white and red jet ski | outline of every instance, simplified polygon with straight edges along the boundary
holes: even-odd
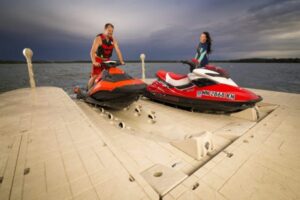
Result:
[[[156,73],[157,80],[147,86],[147,90],[145,96],[153,100],[181,107],[201,111],[226,112],[236,112],[255,106],[256,103],[262,100],[262,97],[257,95],[250,91],[240,87],[231,79],[224,69],[212,65],[208,65],[203,68],[195,68],[191,62],[186,61],[182,61],[182,63],[189,64],[192,72],[186,75],[177,74],[161,70]]]

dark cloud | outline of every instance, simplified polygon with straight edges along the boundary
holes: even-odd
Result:
[[[11,1],[3,0],[0,4],[1,8],[0,17],[0,59],[23,59],[20,53],[25,46],[35,49],[35,59],[58,60],[89,59],[90,46],[94,36],[101,31],[103,24],[109,21],[116,25],[116,35],[119,40],[123,53],[127,59],[137,59],[141,52],[147,53],[147,59],[178,59],[189,58],[194,55],[199,35],[203,31],[209,31],[213,38],[213,53],[210,57],[214,59],[249,57],[299,57],[300,29],[299,21],[300,17],[300,0],[265,0],[261,1],[209,0],[204,1],[192,0],[188,1],[176,0],[161,1],[157,0],[143,2],[136,0],[113,0],[108,3],[95,0],[91,0],[83,2],[78,0],[74,1],[69,0],[61,1],[56,0],[48,1],[43,0]]]
[[[227,57],[247,57],[251,56],[258,57],[276,57],[280,56],[285,57],[300,57],[300,49],[298,44],[300,43],[300,26],[299,22],[300,16],[300,1],[287,1],[279,3],[279,1],[272,1],[272,3],[264,4],[261,6],[256,6],[249,9],[245,15],[238,18],[232,18],[229,20],[212,27],[206,27],[214,33],[215,45],[217,54],[221,56],[227,53]]]

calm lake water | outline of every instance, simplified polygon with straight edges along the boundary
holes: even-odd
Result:
[[[300,93],[300,63],[216,63],[215,65],[219,66],[227,70],[230,74],[232,79],[238,84],[243,87],[271,90],[295,93]],[[36,81],[37,86],[55,86],[60,87],[69,93],[75,85],[85,85],[88,80],[91,68],[90,64],[75,63],[67,64],[55,64],[33,64]],[[0,64],[0,93],[18,88],[29,87],[28,74],[26,64]],[[179,63],[146,63],[146,78],[154,78],[156,70],[163,69],[184,74],[189,72],[189,67]],[[126,72],[135,77],[141,77],[141,70],[140,63],[129,63],[122,67]]]

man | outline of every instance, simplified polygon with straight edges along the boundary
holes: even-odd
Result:
[[[88,83],[88,89],[90,89],[93,85],[96,78],[102,72],[103,68],[101,65],[104,62],[109,60],[112,55],[113,51],[114,48],[116,51],[117,56],[121,64],[124,65],[124,60],[117,41],[113,36],[114,26],[110,23],[106,23],[104,27],[104,32],[100,34],[98,34],[94,40],[91,50],[90,54],[92,62],[92,70],[91,77]]]

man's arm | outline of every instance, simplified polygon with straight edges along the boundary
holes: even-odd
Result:
[[[116,51],[117,56],[121,63],[121,64],[125,64],[125,62],[124,62],[122,54],[117,41],[114,37],[113,39],[114,45],[114,47]]]
[[[100,63],[96,62],[96,55],[97,49],[101,44],[102,46],[102,40],[98,37],[97,36],[94,40],[90,53],[91,58],[93,65],[98,66],[100,66]]]

